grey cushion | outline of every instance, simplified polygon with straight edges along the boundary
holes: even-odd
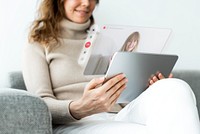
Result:
[[[191,87],[196,97],[198,110],[199,114],[200,117],[200,70],[175,70],[174,72],[173,70],[174,77],[179,78],[187,82]]]
[[[39,98],[29,94],[27,91],[17,90],[16,89],[4,88],[5,89],[0,89],[0,133],[3,134],[51,134],[52,132],[51,116],[47,106],[44,102],[44,101]]]
[[[24,81],[23,76],[21,71],[12,71],[14,72],[9,72],[7,77],[8,81],[7,79],[8,87],[18,89],[26,90],[26,87]]]

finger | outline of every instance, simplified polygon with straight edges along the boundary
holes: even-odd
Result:
[[[159,79],[164,79],[165,78],[162,73],[159,73],[158,76]]]
[[[105,82],[102,86],[103,90],[106,92],[120,81],[125,78],[125,75],[124,74],[120,74],[112,78]]]
[[[150,85],[154,84],[154,82],[155,81],[151,80],[149,82]]]
[[[154,83],[153,78],[155,75],[151,75],[149,79],[148,80],[149,85],[152,85]]]
[[[160,73],[155,73],[157,74],[152,74],[149,80],[150,82],[150,80],[157,81],[158,79],[158,74]]]
[[[156,76],[154,74],[149,80],[149,85],[151,85],[155,83],[155,82],[159,80],[160,79]]]
[[[99,77],[101,78],[95,78],[93,79],[87,84],[86,89],[89,90],[96,88],[97,86],[102,84],[104,82],[105,78],[103,77]]]
[[[111,96],[110,100],[111,102],[112,107],[116,102],[120,96],[122,92],[126,89],[126,85],[124,85],[118,90],[117,91],[117,92]]]
[[[151,79],[155,82],[159,80],[157,76],[155,76]]]
[[[168,77],[169,78],[173,78],[173,74],[171,72]]]
[[[125,78],[120,81],[115,85],[107,91],[107,95],[109,98],[115,94],[118,90],[121,90],[122,86],[126,85],[126,84],[128,81],[129,80]]]

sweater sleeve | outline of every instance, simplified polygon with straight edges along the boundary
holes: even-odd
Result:
[[[74,121],[77,120],[73,118],[70,113],[69,109],[69,105],[71,102],[71,100],[58,100],[54,95],[52,87],[50,75],[49,71],[49,67],[45,54],[45,50],[41,45],[37,44],[26,44],[23,55],[23,60],[22,64],[23,70],[23,75],[26,86],[28,91],[35,95],[39,96],[40,97],[44,100],[48,107],[50,111],[52,116],[52,120],[54,124],[64,124],[68,122]]]

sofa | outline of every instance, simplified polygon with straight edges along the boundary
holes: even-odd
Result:
[[[42,99],[27,92],[26,89],[21,71],[15,71],[9,73],[7,78],[8,86],[0,89],[0,120],[1,118],[0,125],[0,134],[51,134],[52,132],[52,120],[50,112],[47,106]],[[171,73],[173,73],[175,78],[179,78],[184,80],[190,85],[194,92],[197,100],[197,105],[199,114],[200,116],[200,70],[176,70]]]
[[[6,78],[7,84],[8,82],[7,87],[3,88],[0,88],[0,134],[52,134],[52,120],[50,112],[47,106],[43,100],[36,96],[30,94],[30,93],[26,91],[26,88],[23,79],[22,73],[19,71],[13,71],[15,72],[10,72]]]

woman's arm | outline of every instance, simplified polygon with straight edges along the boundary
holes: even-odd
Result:
[[[26,44],[24,51],[23,58],[23,64],[22,62],[23,70],[23,75],[27,90],[33,94],[42,98],[48,106],[49,110],[51,111],[53,122],[54,123],[62,124],[71,121],[75,120],[71,115],[69,111],[69,105],[71,101],[72,100],[57,100],[53,92],[51,81],[48,62],[46,59],[45,49],[41,46],[38,44]]]

